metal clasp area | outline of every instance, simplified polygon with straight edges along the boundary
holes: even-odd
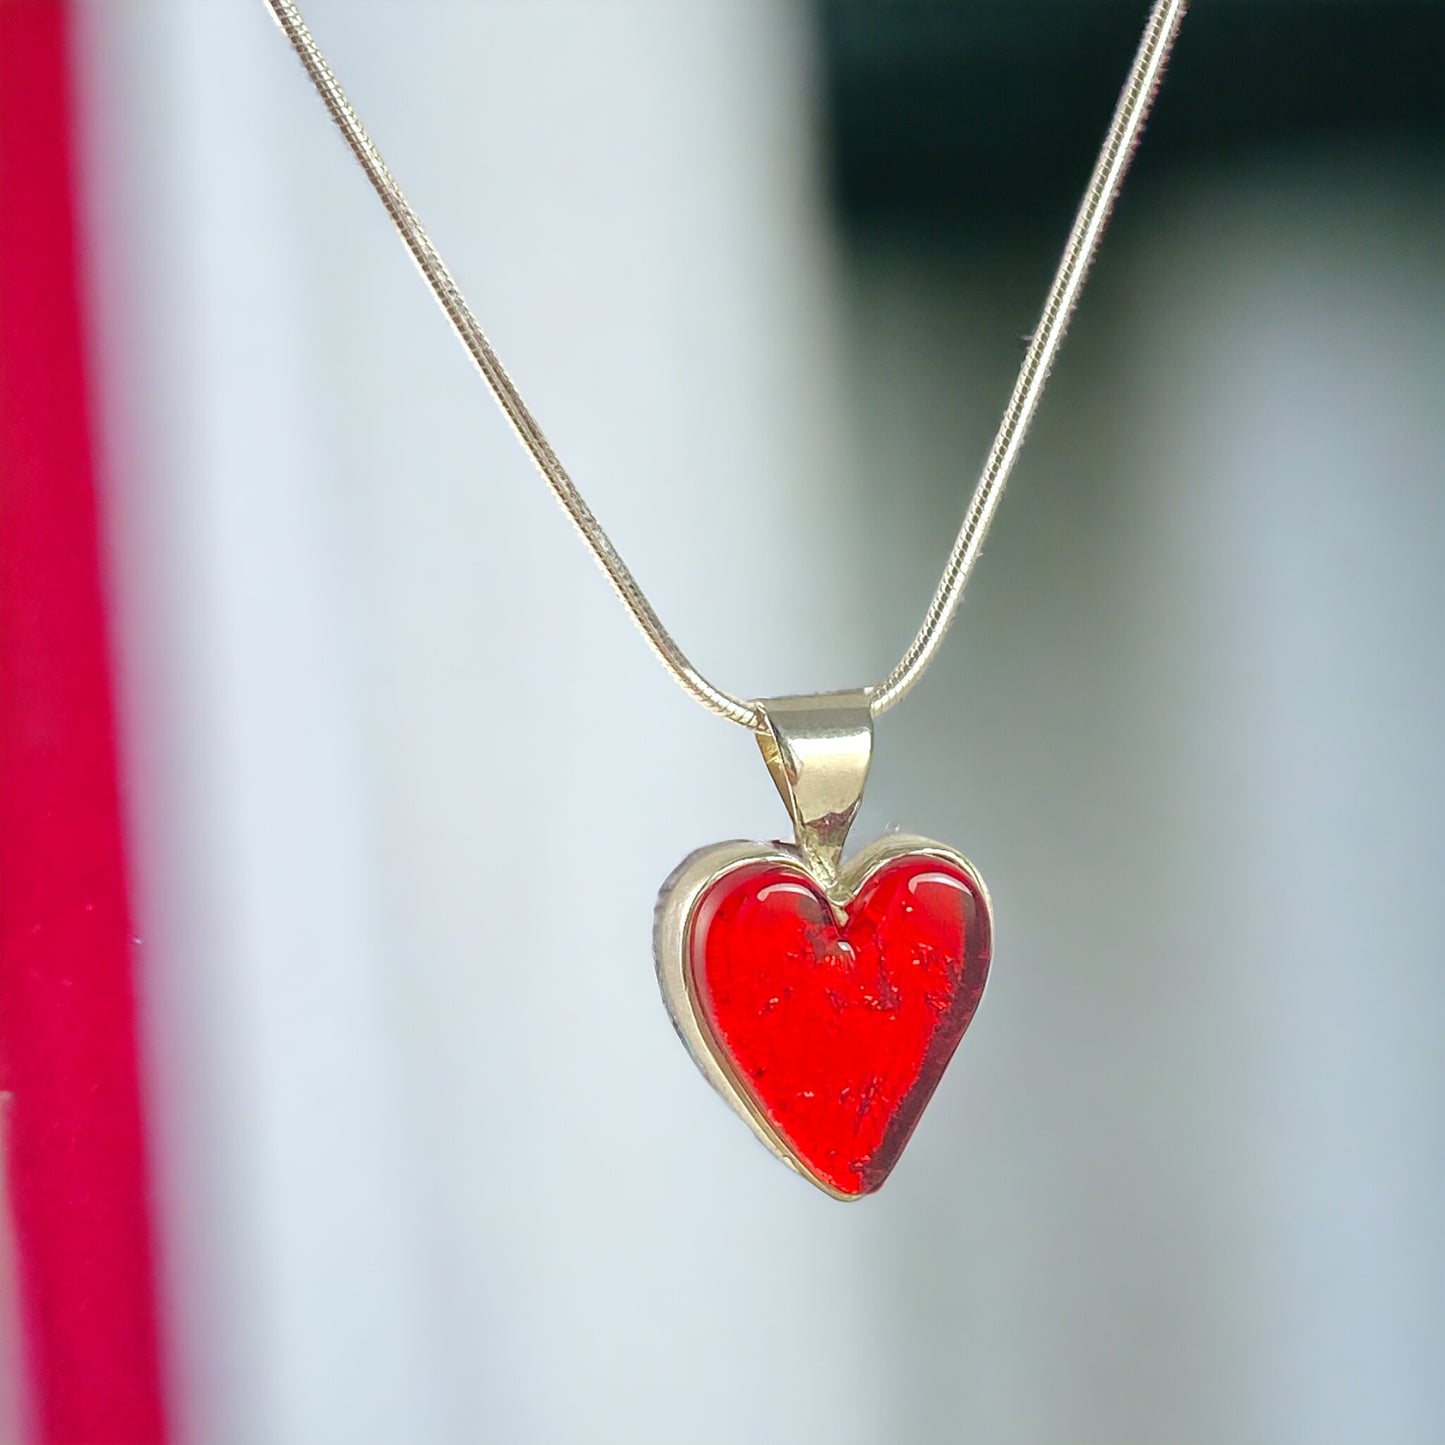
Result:
[[[792,819],[798,848],[826,886],[836,881],[845,840],[859,808],[871,760],[873,718],[865,689],[762,700],[755,704],[767,726],[756,735],[760,751]]]

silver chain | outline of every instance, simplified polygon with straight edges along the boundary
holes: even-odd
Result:
[[[920,678],[952,623],[1075,308],[1182,21],[1188,0],[1156,0],[1146,26],[999,428],[921,627],[893,671],[867,693],[875,717],[898,702]],[[756,704],[718,688],[694,668],[662,623],[631,572],[561,464],[497,356],[461,292],[362,125],[292,0],[263,0],[289,40],[343,138],[372,185],[427,284],[527,452],[659,660],[688,695],[717,715],[757,731],[766,728]]]

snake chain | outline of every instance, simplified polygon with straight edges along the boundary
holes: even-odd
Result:
[[[1028,344],[1017,379],[936,590],[918,632],[891,673],[868,692],[873,713],[880,714],[903,698],[927,668],[954,618],[1054,363],[1142,130],[1184,14],[1188,0],[1157,0],[1151,11],[1035,329]],[[755,704],[717,687],[694,667],[662,623],[642,589],[562,465],[500,361],[461,292],[357,116],[293,0],[263,0],[291,44],[345,142],[366,175],[427,284],[539,472],[585,542],[618,597],[666,669],[689,696],[721,717],[757,731],[766,725]]]

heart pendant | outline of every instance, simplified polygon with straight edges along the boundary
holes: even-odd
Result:
[[[992,924],[988,893],[967,860],[939,843],[903,835],[885,835],[840,869],[841,847],[866,777],[872,718],[862,693],[759,703],[770,729],[759,741],[795,821],[797,844],[722,843],[695,852],[670,877],[659,901],[655,939],[659,983],[676,1028],[703,1074],[776,1156],[834,1198],[855,1199],[878,1189],[893,1169],[978,1006],[991,958]]]

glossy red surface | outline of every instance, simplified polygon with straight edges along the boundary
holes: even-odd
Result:
[[[977,1007],[988,970],[991,940],[987,909],[976,881],[949,863],[921,855],[891,861],[864,883],[840,923],[826,897],[802,870],[770,862],[746,866],[725,875],[704,895],[695,911],[689,945],[690,984],[700,1018],[738,1083],[805,1167],[837,1191],[854,1196],[876,1191],[893,1168]]]

